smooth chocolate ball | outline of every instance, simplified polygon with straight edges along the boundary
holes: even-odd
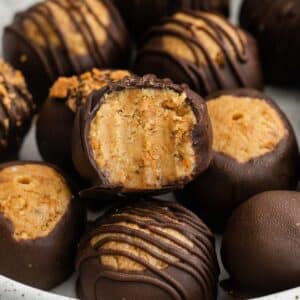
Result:
[[[211,126],[204,100],[185,85],[175,85],[169,79],[161,80],[152,75],[141,77],[126,77],[121,81],[113,83],[95,92],[90,96],[86,105],[80,107],[77,113],[74,126],[72,148],[73,163],[79,174],[90,183],[90,190],[99,191],[104,189],[125,193],[161,193],[178,188],[192,180],[207,168],[211,160]]]
[[[0,59],[0,135],[0,162],[17,159],[18,154],[24,138],[30,127],[35,108],[31,95],[28,91],[25,81],[21,72],[14,69],[9,65]]]
[[[126,28],[117,10],[109,0],[45,0],[34,5],[25,11],[16,14],[12,24],[5,28],[3,39],[3,53],[8,62],[22,71],[26,78],[29,88],[37,102],[41,104],[47,97],[49,88],[59,76],[70,76],[90,70],[94,67],[109,68],[118,67],[126,62],[129,46],[129,40]]]
[[[159,25],[152,28],[144,37],[140,44],[134,66],[135,73],[140,75],[149,73],[153,73],[162,78],[170,78],[177,83],[186,83],[194,90],[204,96],[219,90],[249,87],[250,88],[263,89],[263,80],[257,46],[255,40],[246,32],[235,26],[219,15],[211,13],[196,11],[185,11],[176,13],[171,17],[164,19]]]
[[[0,274],[28,285],[42,289],[50,289],[64,281],[74,271],[74,260],[78,242],[83,231],[86,219],[85,209],[75,195],[75,191],[61,172],[55,167],[46,163],[17,161],[0,165],[0,254],[1,258],[0,265]]]
[[[213,160],[208,170],[177,194],[177,198],[201,216],[213,229],[222,231],[226,222],[234,209],[250,197],[262,192],[270,190],[295,189],[298,181],[299,153],[295,135],[293,130],[286,116],[270,98],[255,90],[242,89],[218,93],[210,97],[207,101],[208,111],[213,126]]]
[[[300,286],[300,248],[299,244],[300,238],[300,193],[288,191],[274,191],[260,194],[252,198],[235,210],[227,225],[222,244],[222,260],[233,284],[241,291],[251,292],[253,294],[259,295],[277,292],[291,288]]]
[[[210,300],[216,299],[219,270],[214,245],[214,236],[202,221],[195,215],[175,202],[151,201],[141,200],[116,208],[104,217],[97,220],[88,232],[83,236],[79,249],[77,259],[77,268],[79,276],[77,284],[78,297],[83,300],[119,300],[154,299],[161,300],[182,299],[197,300],[201,299]]]
[[[265,78],[269,83],[282,84],[299,84],[299,75],[300,63],[298,58],[300,50],[300,42],[298,36],[300,25],[300,2],[296,0],[283,1],[279,0],[245,0],[241,9],[240,20],[241,26],[251,33],[257,40],[260,50]]]
[[[43,158],[47,161],[55,164],[68,171],[73,170],[71,154],[71,145],[73,124],[78,107],[86,103],[88,96],[93,92],[112,82],[120,80],[131,74],[127,71],[119,70],[104,70],[94,69],[79,76],[65,77],[60,77],[51,88],[48,98],[41,109],[37,124],[37,141],[39,150]]]
[[[201,10],[217,12],[225,15],[229,15],[229,0],[195,0],[197,1],[185,0],[181,1],[175,0],[142,0],[144,1],[136,0],[114,0],[115,4],[120,11],[126,22],[132,35],[135,37],[140,37],[140,35],[144,33],[152,26],[156,24],[164,17],[172,15],[174,12],[185,9]]]

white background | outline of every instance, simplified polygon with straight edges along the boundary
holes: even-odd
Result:
[[[268,94],[272,97],[286,113],[291,121],[297,134],[298,140],[300,140],[300,89],[286,89],[271,87],[267,87],[266,92]],[[61,299],[59,296],[48,294],[19,284],[0,276],[0,300],[18,300],[25,299],[32,300],[57,300]],[[0,28],[2,34],[2,28],[11,21],[14,13],[19,10],[28,7],[29,5],[39,1],[33,0],[0,0]],[[21,159],[32,160],[40,160],[35,141],[35,127],[34,125],[25,141],[21,153]],[[55,293],[71,297],[75,295],[74,290],[74,276],[69,281],[53,291]],[[300,296],[300,288],[282,295],[277,295],[269,299],[294,300],[296,295]],[[236,21],[238,8],[241,0],[232,0],[232,12],[234,16],[233,20]],[[225,300],[227,298],[221,291],[219,299]],[[62,298],[66,300],[71,298]],[[222,276],[225,276],[224,271]]]

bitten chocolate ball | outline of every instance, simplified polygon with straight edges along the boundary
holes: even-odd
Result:
[[[242,87],[248,87],[260,89],[263,87],[263,81],[257,48],[255,40],[239,28],[232,25],[225,19],[218,15],[202,12],[179,12],[169,18],[164,19],[159,26],[153,27],[144,38],[141,44],[135,63],[134,69],[136,74],[142,74],[153,73],[160,77],[165,77],[170,78],[177,83],[186,83],[194,90],[198,92],[202,95],[207,95],[215,91],[225,89],[230,89]]]
[[[22,75],[21,72],[17,71],[0,59],[0,161],[2,162],[7,160],[16,159],[24,137],[27,133],[30,127],[35,107],[30,94],[27,89],[26,84]]]
[[[59,76],[71,76],[75,74],[80,74],[95,67],[117,67],[125,62],[129,46],[127,30],[118,12],[109,0],[46,0],[35,5],[23,12],[16,14],[13,23],[5,29],[3,40],[3,49],[4,57],[14,66],[23,71],[30,89],[35,99],[40,103],[46,99],[50,87]]]
[[[192,213],[178,204],[170,202],[152,201],[145,201],[141,200],[116,209],[106,216],[96,221],[91,230],[85,234],[81,242],[77,258],[77,267],[79,274],[77,286],[78,296],[83,300],[119,300],[152,299],[163,300],[180,299],[197,300],[201,299],[210,300],[216,299],[219,270],[214,247],[214,237],[205,224]]]
[[[201,10],[208,11],[212,11],[228,15],[229,11],[229,5],[228,0],[198,0],[194,1],[188,0],[179,1],[167,0],[145,0],[141,1],[137,0],[114,0],[114,2],[119,9],[125,20],[131,32],[134,37],[138,37],[148,29],[149,27],[158,23],[162,17],[168,16],[179,10],[188,9]]]
[[[215,229],[222,230],[226,221],[235,207],[255,194],[269,190],[292,189],[296,187],[298,176],[299,155],[296,139],[292,128],[286,117],[271,99],[259,92],[252,90],[243,89],[225,92],[221,92],[209,98],[207,103],[209,115],[212,123],[213,131],[213,160],[208,170],[182,191],[177,194],[178,199],[184,202],[189,207],[194,210],[210,225]]]
[[[245,0],[241,9],[240,22],[245,29],[254,35],[257,40],[260,49],[263,67],[265,74],[266,80],[271,83],[284,84],[299,84],[299,75],[300,63],[298,58],[300,50],[300,42],[298,36],[300,25],[300,2],[297,0],[284,1],[278,0]]]
[[[112,84],[92,94],[89,99],[87,105],[81,106],[77,114],[74,127],[72,152],[74,165],[83,178],[89,180],[92,186],[91,190],[108,189],[126,193],[147,192],[161,192],[178,187],[189,182],[208,167],[211,159],[211,126],[204,100],[185,85],[180,86],[174,84],[169,80],[161,80],[152,75],[141,77],[127,77],[123,80]]]
[[[43,289],[50,289],[64,281],[73,271],[74,260],[77,244],[84,229],[85,219],[85,212],[81,202],[75,199],[74,192],[62,173],[53,166],[43,163],[18,161],[0,165],[0,254],[1,258],[0,265],[0,274],[32,286]]]
[[[49,97],[41,110],[37,124],[37,140],[40,153],[45,160],[58,165],[63,168],[68,170],[72,170],[71,148],[72,132],[75,115],[79,106],[85,103],[88,97],[92,92],[101,88],[109,83],[123,79],[126,76],[130,76],[129,72],[120,70],[102,70],[94,69],[90,72],[87,72],[79,76],[67,77],[60,77],[54,84],[50,90]]]
[[[233,214],[227,226],[222,245],[222,259],[234,285],[242,290],[258,294],[263,294],[277,292],[291,288],[296,287],[300,285],[300,196],[300,192],[278,191],[273,192],[266,192],[252,198],[238,208]]]

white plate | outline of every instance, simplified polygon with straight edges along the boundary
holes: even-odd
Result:
[[[74,273],[73,277],[52,291],[51,293],[38,290],[11,280],[0,275],[0,300],[74,300],[76,296],[75,293],[75,284],[76,276]],[[268,87],[265,92],[272,97],[287,114],[293,125],[299,141],[300,141],[300,90],[286,90],[278,88],[274,88]],[[19,10],[27,7],[31,4],[40,1],[34,0],[0,0],[0,30],[1,34],[4,26],[10,22],[14,13]],[[21,151],[21,159],[28,160],[41,160],[36,146],[35,135],[35,127],[34,125],[25,141]],[[272,296],[261,298],[261,300],[295,300],[300,299],[300,286],[299,288]],[[241,0],[232,0],[232,8],[235,21],[236,19],[238,8]],[[225,300],[229,298],[221,289],[219,295],[219,300]],[[221,279],[226,278],[226,274],[222,267]],[[221,241],[218,237],[217,244],[218,249]]]

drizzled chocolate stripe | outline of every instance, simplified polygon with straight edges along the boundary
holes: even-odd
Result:
[[[94,299],[100,299],[97,294],[98,284],[101,285],[101,278],[111,279],[113,281],[144,283],[163,290],[173,299],[183,300],[214,299],[217,280],[219,271],[214,250],[214,239],[212,234],[206,226],[193,214],[178,204],[153,200],[149,202],[131,203],[112,212],[104,218],[96,222],[93,229],[85,235],[82,241],[77,261],[77,267],[80,272],[80,276],[84,276],[82,265],[98,264],[99,270],[97,276],[91,279],[94,292]],[[143,267],[142,271],[119,270],[103,265],[99,259],[104,256],[124,257]],[[131,251],[113,249],[108,247],[104,248],[109,242],[126,244],[139,249],[167,265],[166,269],[158,267]],[[189,274],[198,287],[196,291],[191,291],[188,286],[183,285],[180,279],[183,274]],[[161,230],[167,228],[184,236],[194,245],[191,245]],[[79,277],[79,290],[87,288],[81,282]],[[98,237],[100,238],[92,245],[91,240]],[[131,228],[131,223],[141,229]],[[123,226],[117,223],[124,223]],[[155,249],[150,247],[155,245]],[[127,299],[131,299],[129,294]]]
[[[71,0],[49,0],[36,4],[27,10],[16,15],[13,24],[7,27],[6,31],[14,34],[37,56],[43,69],[47,75],[51,84],[57,77],[74,74],[79,74],[88,69],[94,66],[106,67],[112,64],[115,64],[114,59],[119,59],[127,48],[127,38],[128,34],[117,12],[112,8],[112,4],[107,1],[103,1],[103,5],[108,12],[110,22],[107,27],[102,22],[101,17],[94,12],[93,3],[89,3],[85,0],[78,2]],[[82,55],[78,55],[72,51],[72,46],[67,39],[68,34],[58,21],[54,8],[69,16],[69,21],[76,30],[81,36],[88,53]],[[45,42],[46,46],[41,46],[29,39],[26,35],[24,27],[24,23],[27,19],[34,25]],[[106,37],[105,45],[100,45],[97,39],[97,32],[92,26],[88,17],[93,19],[95,25],[104,30]],[[50,39],[49,34],[44,27],[42,22],[46,22],[53,32],[60,43],[59,47],[53,45]],[[118,50],[117,54],[112,55],[108,50],[113,47]],[[86,13],[81,12],[84,9]]]
[[[174,17],[165,18],[160,25],[153,28],[148,33],[143,39],[142,44],[147,46],[138,53],[136,65],[142,64],[142,58],[154,56],[167,58],[185,72],[198,90],[204,90],[205,93],[208,94],[215,90],[226,88],[226,78],[227,74],[224,73],[223,68],[212,58],[210,53],[205,44],[196,34],[196,30],[199,30],[206,34],[218,47],[224,56],[225,62],[229,69],[238,86],[247,86],[247,80],[239,65],[248,63],[249,57],[245,42],[242,37],[238,28],[230,24],[224,19],[224,21],[236,37],[237,41],[219,24],[212,18],[200,12],[195,12],[185,11],[184,13],[189,16],[202,21],[206,24],[207,28],[202,27],[189,21],[178,19]],[[175,55],[157,45],[151,46],[151,40],[157,38],[161,38],[164,36],[174,37],[184,43],[190,50],[193,56],[193,61],[188,61]],[[204,66],[200,61],[198,53],[200,50],[208,66]],[[168,24],[175,24],[178,28],[164,28]],[[187,30],[189,34],[181,31],[180,29]],[[229,48],[229,44],[232,49],[232,52]]]

